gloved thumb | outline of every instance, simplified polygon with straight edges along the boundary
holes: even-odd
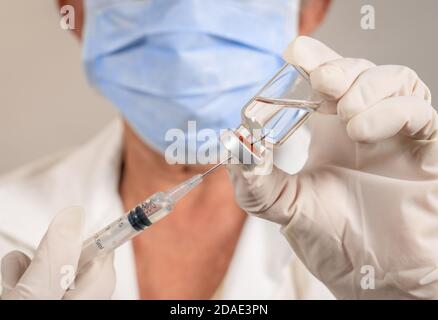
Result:
[[[292,187],[295,186],[294,177],[288,175],[272,165],[272,167],[269,174],[261,174],[257,167],[249,169],[241,165],[231,164],[227,166],[232,183],[234,187],[235,195],[238,205],[247,213],[285,226],[291,220],[291,212],[284,210],[275,210],[284,199],[294,198],[295,192]],[[279,199],[279,196],[285,192],[290,195]],[[287,180],[290,180],[289,184]]]
[[[65,293],[67,288],[63,285],[64,271],[68,266],[75,273],[81,250],[83,241],[82,237],[83,229],[83,209],[79,207],[70,207],[60,212],[52,221],[47,231],[39,245],[31,262],[20,278],[14,289],[10,291],[6,297],[2,296],[2,298],[17,299],[61,299]],[[7,277],[12,281],[18,277],[18,274],[12,274]]]
[[[283,55],[284,60],[291,64],[302,67],[309,75],[311,73],[325,63],[342,58],[343,57],[318,40],[305,36],[300,36],[288,45]]]
[[[2,294],[6,296],[14,289],[22,276],[30,264],[31,260],[27,255],[20,251],[15,250],[10,252],[3,257],[1,263]]]

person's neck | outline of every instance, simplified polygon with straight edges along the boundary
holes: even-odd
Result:
[[[208,299],[216,292],[225,275],[239,239],[246,216],[235,202],[233,188],[225,168],[221,168],[212,174],[173,207],[171,215],[132,240],[139,284],[139,291],[142,299]],[[168,165],[163,157],[145,145],[133,132],[129,127],[125,124],[124,151],[124,166],[120,183],[120,195],[126,211],[156,192],[166,190],[190,177],[207,169],[203,166]]]
[[[145,144],[125,122],[124,129],[123,167],[120,180],[119,191],[122,197],[125,207],[130,207],[147,197],[156,192],[166,190],[171,188],[196,174],[206,171],[210,166],[198,165],[168,164],[163,156]],[[213,174],[216,178],[209,179],[203,182],[204,189],[209,189],[214,187],[211,182],[219,183],[225,179],[228,179],[225,170],[218,170],[218,172]],[[192,193],[196,194],[199,190],[194,189]]]

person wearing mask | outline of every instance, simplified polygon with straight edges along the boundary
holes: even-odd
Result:
[[[142,0],[138,1],[72,0],[85,27],[76,31],[84,46],[84,65],[90,83],[120,110],[121,117],[90,142],[70,153],[48,158],[5,176],[0,183],[0,231],[2,263],[2,298],[71,299],[115,298],[170,299],[233,299],[405,297],[436,298],[434,232],[436,228],[436,179],[435,160],[436,112],[430,107],[430,92],[413,71],[404,67],[378,67],[365,60],[344,58],[315,40],[297,35],[311,33],[323,18],[330,1],[263,0]],[[316,115],[310,124],[311,145],[305,166],[289,175],[277,168],[268,176],[257,176],[239,166],[230,166],[231,182],[225,170],[219,170],[178,204],[171,215],[110,255],[100,257],[77,271],[73,287],[65,284],[69,266],[76,268],[84,239],[153,193],[167,189],[205,169],[205,165],[170,164],[165,161],[166,133],[174,128],[186,130],[188,121],[196,121],[197,129],[223,129],[238,126],[241,108],[283,63],[285,59],[309,72],[312,87],[329,101],[325,113]],[[288,155],[295,148],[291,162],[307,158],[307,146],[295,141],[279,152]],[[375,269],[376,289],[363,290],[360,279],[364,265]],[[187,155],[198,152],[188,146]],[[280,224],[286,240],[279,231]]]

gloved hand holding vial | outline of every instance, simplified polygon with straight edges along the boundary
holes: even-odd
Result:
[[[367,60],[344,58],[317,40],[300,36],[286,49],[285,58],[289,63],[300,66],[309,74],[312,88],[325,99],[319,110],[327,113],[314,112],[309,122],[311,141],[308,160],[303,169],[295,175],[289,175],[272,165],[270,156],[258,167],[273,167],[269,175],[257,174],[257,168],[229,166],[238,202],[247,213],[281,224],[283,234],[309,270],[339,298],[438,298],[438,292],[438,167],[437,114],[430,104],[431,98],[429,90],[412,70],[399,66],[376,66]],[[363,281],[366,272],[370,273],[371,282]]]
[[[200,183],[204,176],[234,157],[244,166],[230,164],[229,167],[239,203],[249,213],[280,224],[284,234],[309,269],[340,298],[382,298],[390,296],[425,298],[435,296],[436,271],[433,260],[438,256],[435,248],[423,245],[408,253],[411,257],[428,252],[428,258],[420,264],[404,264],[392,253],[400,247],[398,242],[387,238],[383,229],[392,230],[391,236],[410,244],[413,240],[409,227],[417,228],[421,222],[417,218],[430,195],[423,191],[437,192],[434,156],[437,152],[436,137],[436,113],[428,106],[429,92],[407,69],[404,77],[393,80],[402,84],[419,83],[411,93],[384,87],[380,95],[365,97],[366,101],[358,101],[356,97],[364,85],[378,76],[389,81],[401,72],[393,67],[377,67],[365,60],[344,59],[316,40],[300,37],[291,45],[285,55],[290,64],[285,65],[277,74],[242,110],[242,124],[238,129],[225,132],[222,141],[229,153],[222,162],[202,175],[197,175],[171,190],[155,194],[84,242],[78,264],[78,270],[83,270],[94,259],[106,255],[170,213],[174,204]],[[272,149],[280,145],[314,114],[310,122],[312,141],[308,162],[300,173],[291,176],[272,165]],[[377,290],[360,290],[360,266],[376,267]],[[418,103],[418,108],[405,107],[411,118],[386,118],[381,116],[402,103]],[[313,90],[305,97],[296,95],[299,84],[312,85]],[[402,142],[416,152],[400,157],[398,145]],[[391,93],[401,95],[379,101],[380,105],[370,108],[365,105]],[[404,205],[399,196],[411,195],[414,202],[410,206]],[[390,170],[381,162],[394,157]],[[10,297],[22,294],[18,288],[10,289]],[[383,191],[385,198],[378,202],[366,198],[379,199],[378,193]],[[417,160],[422,162],[423,172],[417,172]],[[401,218],[405,226],[404,231],[397,228]],[[364,124],[373,120],[373,132]],[[412,183],[426,187],[416,190]],[[336,114],[318,114],[317,110]],[[357,107],[364,112],[355,114]],[[339,117],[348,122],[346,127]],[[418,284],[423,290],[414,290]]]

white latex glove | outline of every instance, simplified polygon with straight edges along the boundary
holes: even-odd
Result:
[[[275,168],[269,176],[259,176],[238,166],[229,165],[239,205],[249,213],[282,224],[282,231],[296,253],[311,272],[324,283],[339,298],[438,298],[438,168],[437,113],[430,105],[431,97],[428,89],[412,70],[402,66],[376,66],[367,60],[343,58],[318,41],[307,37],[300,37],[288,47],[284,57],[290,63],[301,66],[309,73],[313,89],[320,92],[329,102],[322,109],[323,113],[314,113],[309,122],[312,138],[308,160],[303,170],[293,177]],[[371,289],[374,270],[375,289]],[[292,154],[289,161],[295,161]]]
[[[97,258],[82,268],[74,278],[74,276],[81,251],[83,240],[83,210],[79,207],[72,207],[62,211],[53,219],[32,260],[26,255],[19,251],[13,251],[4,256],[1,263],[2,285],[2,294],[1,299],[107,299],[111,297],[115,284],[115,274],[113,266],[113,254]],[[75,279],[69,290],[70,279]]]

